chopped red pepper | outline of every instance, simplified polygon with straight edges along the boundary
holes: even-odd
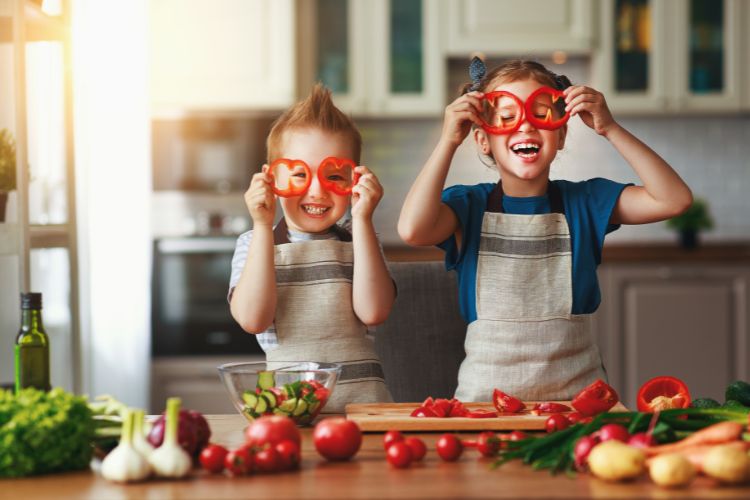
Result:
[[[466,416],[470,418],[490,418],[497,417],[497,413],[493,411],[482,409],[476,409],[468,412]]]
[[[600,378],[579,392],[573,399],[571,404],[578,412],[584,416],[591,416],[608,411],[619,401],[619,397],[616,391],[602,380]]]
[[[412,417],[438,417],[435,413],[431,408],[427,407],[420,407],[416,409],[409,415]]]
[[[678,378],[669,376],[660,376],[651,379],[642,385],[638,392],[637,399],[637,406],[639,411],[644,412],[652,412],[675,408],[685,408],[689,407],[691,400],[690,394],[686,384]]]
[[[493,403],[498,412],[505,413],[515,413],[524,409],[525,405],[521,400],[503,392],[496,388],[493,392]]]
[[[544,402],[542,403],[538,403],[534,405],[533,410],[534,411],[542,413],[560,413],[572,411],[570,407],[564,404],[552,402]]]

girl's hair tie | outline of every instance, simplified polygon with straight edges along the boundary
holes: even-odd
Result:
[[[482,81],[486,74],[486,67],[484,62],[479,57],[475,56],[470,62],[469,71],[470,78],[472,82],[468,92],[477,91],[481,88]]]
[[[564,75],[560,75],[552,73],[553,78],[555,82],[555,87],[559,90],[564,90],[572,85],[569,79]]]

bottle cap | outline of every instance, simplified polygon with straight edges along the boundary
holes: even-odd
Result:
[[[26,310],[31,309],[42,309],[42,293],[21,293],[21,308]]]

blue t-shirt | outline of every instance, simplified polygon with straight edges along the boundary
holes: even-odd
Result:
[[[570,234],[572,250],[572,314],[591,314],[598,308],[601,299],[596,270],[601,261],[601,254],[605,235],[620,227],[609,223],[610,217],[619,196],[627,185],[601,178],[595,178],[586,181],[576,182],[561,180],[552,181],[560,190]],[[478,253],[482,222],[489,194],[497,186],[491,182],[475,185],[459,185],[444,189],[441,200],[454,211],[460,223],[462,231],[462,248],[458,249],[454,235],[437,246],[446,251],[445,262],[447,270],[456,270],[458,274],[460,308],[465,321],[471,322],[477,319],[476,306],[476,280]],[[550,204],[548,195],[533,197],[514,197],[503,195],[503,208],[505,213],[526,215],[550,213]]]

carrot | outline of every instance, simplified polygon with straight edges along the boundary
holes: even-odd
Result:
[[[715,424],[695,432],[681,441],[673,443],[645,448],[644,450],[648,456],[652,456],[670,452],[679,452],[684,449],[700,445],[711,445],[727,443],[738,440],[741,436],[745,426],[739,423],[727,421]]]
[[[690,461],[695,466],[697,471],[702,471],[702,467],[705,457],[710,450],[714,448],[718,444],[697,444],[681,448],[683,449],[672,451],[682,455]],[[739,448],[743,450],[750,449],[750,442],[736,441],[726,445]],[[650,468],[651,462],[655,457],[654,455],[646,461],[646,465]]]

